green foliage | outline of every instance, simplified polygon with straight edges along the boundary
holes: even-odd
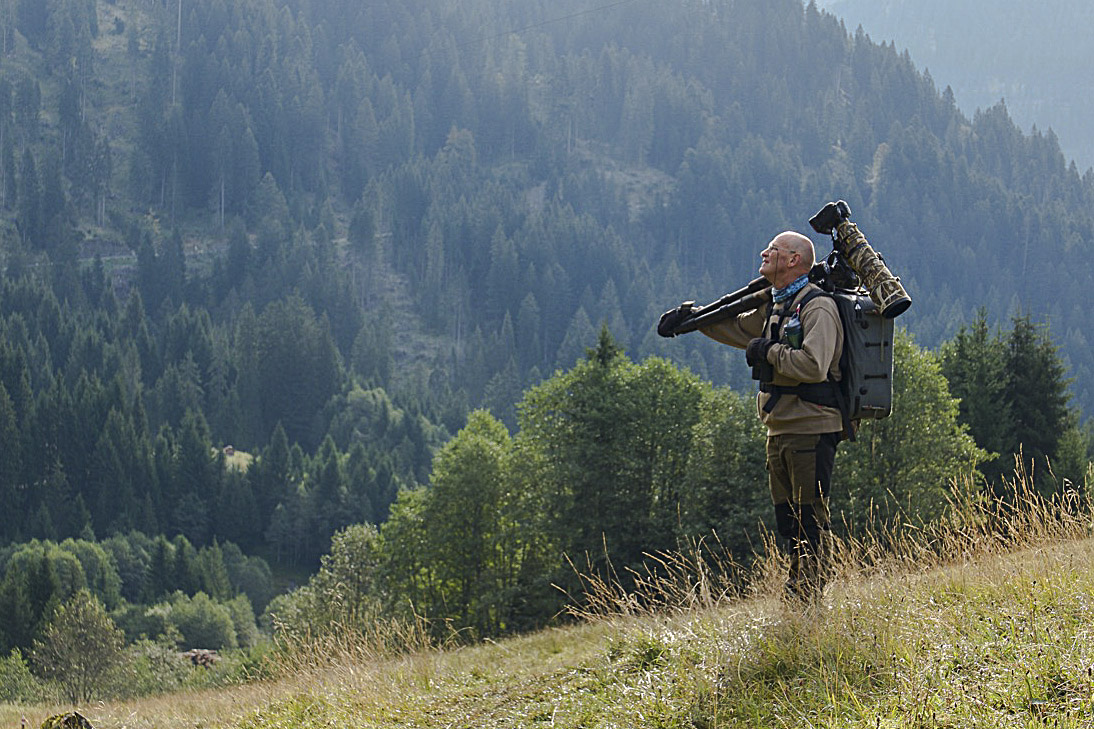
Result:
[[[276,597],[267,608],[267,617],[279,632],[297,637],[323,634],[336,628],[360,629],[366,626],[380,614],[380,602],[385,595],[379,575],[381,551],[377,529],[370,525],[352,525],[336,533],[332,539],[330,552],[323,556],[319,570],[306,585],[286,595]]]
[[[70,599],[59,606],[44,630],[40,640],[35,640],[32,656],[37,672],[42,676],[59,684],[67,699],[73,703],[85,703],[103,694],[104,680],[123,658],[124,635],[114,624],[100,602],[86,590],[81,590]]]
[[[1060,438],[1068,422],[1068,393],[1065,367],[1045,327],[1034,325],[1029,314],[1012,318],[1012,329],[1006,341],[1007,346],[1005,359],[1007,376],[1003,397],[1010,405],[1011,444],[1022,449],[1023,455],[1037,466],[1030,471],[1035,471],[1056,454]]]
[[[157,607],[165,613],[166,622],[178,630],[180,647],[214,649],[235,648],[239,645],[235,624],[235,619],[241,606],[236,606],[235,610],[215,601],[203,592],[199,592],[192,597],[176,592],[170,601]]]
[[[573,368],[529,390],[519,407],[521,464],[543,495],[544,507],[542,528],[551,538],[552,548],[582,563],[587,557],[602,566],[609,555],[620,567],[639,563],[643,553],[672,546],[683,478],[691,445],[691,429],[698,420],[702,388],[697,379],[656,358],[635,366],[622,355],[604,329],[597,348]]]
[[[765,431],[757,416],[754,396],[719,387],[704,393],[699,420],[694,429],[689,461],[681,491],[684,534],[693,537],[710,537],[714,532],[720,541],[736,558],[743,560],[753,553],[760,545],[760,530],[771,518],[770,497],[767,482],[764,445]],[[837,491],[845,491],[843,473],[837,472]]]
[[[264,607],[274,591],[269,566],[261,558],[245,556],[235,544],[215,545],[196,550],[181,536],[172,542],[161,536],[154,540],[136,531],[98,543],[70,539],[59,545],[36,541],[0,550],[0,641],[6,650],[14,648],[29,649],[35,639],[40,638],[56,606],[64,602],[81,589],[88,589],[108,609],[129,640],[161,636],[176,629],[169,603],[151,610],[149,604],[182,588],[173,601],[186,602],[186,594],[214,595],[215,609],[202,604],[195,608],[186,603],[179,614],[188,626],[201,621],[191,615],[218,611],[230,617],[231,631],[218,627],[242,646],[250,647],[259,643],[253,608],[246,591],[254,592]],[[223,637],[224,645],[234,645],[230,637]]]
[[[400,508],[383,531],[385,548],[391,543],[386,571],[392,589],[403,595],[418,595],[414,608],[434,620],[474,630],[478,635],[494,635],[506,630],[518,572],[528,542],[515,518],[520,497],[511,487],[508,475],[513,446],[508,432],[500,422],[482,410],[470,415],[467,426],[439,451],[435,459],[431,487],[408,500],[419,501],[415,508]],[[411,555],[408,544],[394,544],[394,540],[404,540],[412,533],[420,539]]]
[[[258,344],[255,370],[245,374],[263,383],[259,403],[261,432],[270,432],[279,421],[291,440],[317,444],[311,429],[312,417],[340,387],[341,363],[327,324],[317,320],[311,308],[297,296],[284,301],[272,302],[258,319]]]
[[[954,486],[972,482],[977,467],[988,455],[978,447],[964,425],[959,423],[958,403],[951,395],[936,356],[918,346],[904,330],[899,329],[894,344],[894,391],[893,414],[884,420],[863,421],[854,443],[842,443],[837,459],[836,477],[849,498],[846,516],[853,522],[864,523],[873,518],[929,523],[944,513]]]
[[[134,640],[127,650],[127,659],[121,670],[121,689],[119,693],[125,696],[140,696],[177,691],[187,685],[188,680],[197,669],[187,661],[181,660],[177,643],[179,638],[177,631],[172,630],[154,639],[145,637]]]
[[[274,594],[273,577],[268,563],[260,557],[244,555],[238,546],[228,542],[223,549],[224,561],[230,583],[233,589],[247,596],[256,613],[261,613]]]
[[[980,445],[993,453],[995,457],[982,468],[989,481],[998,487],[1000,477],[1010,477],[1015,468],[1017,455],[1021,454],[1024,469],[1045,492],[1055,489],[1060,479],[1066,477],[1074,483],[1081,483],[1085,475],[1088,454],[1078,431],[1077,414],[1068,410],[1069,392],[1065,365],[1045,327],[1035,325],[1028,315],[1013,317],[1010,332],[997,329],[989,334],[985,311],[981,309],[971,329],[962,328],[941,350],[943,371],[955,396],[961,398],[960,419]],[[1059,456],[1064,469],[1058,475],[1054,466]]]
[[[34,639],[41,635],[56,608],[89,586],[82,564],[73,553],[50,542],[33,542],[16,547],[3,562],[3,578],[0,582],[0,623],[5,627],[0,630],[3,651],[18,648],[28,651]],[[99,586],[110,585],[109,596],[117,597],[117,573],[107,576],[114,566],[97,561],[97,565],[105,570],[97,574]],[[93,544],[85,552],[94,553]]]
[[[986,312],[982,307],[977,313],[977,318],[969,328],[962,327],[954,338],[945,344],[940,351],[942,371],[948,382],[952,395],[959,399],[959,417],[979,445],[996,455],[1006,452],[1011,444],[1008,432],[1011,419],[1011,404],[1004,396],[1007,380],[1006,361],[1001,355],[1003,348],[1001,333],[989,333]]]
[[[383,524],[382,561],[382,574],[391,587],[387,597],[392,603],[392,609],[398,614],[411,612],[416,604],[427,599],[429,568],[424,551],[428,527],[422,515],[429,496],[425,488],[401,491],[392,507],[388,520]]]
[[[125,699],[187,691],[221,688],[266,676],[266,653],[262,647],[218,653],[218,659],[212,666],[198,666],[180,655],[178,647],[179,633],[173,629],[154,640],[143,638],[136,641],[127,649],[126,661],[115,674],[112,691],[116,697]]]
[[[74,554],[79,561],[88,588],[103,604],[106,610],[110,610],[117,606],[121,599],[121,579],[112,556],[99,544],[82,540],[67,539],[59,545],[60,549]]]
[[[260,641],[260,636],[256,622],[255,612],[249,599],[245,594],[241,594],[225,603],[231,616],[238,646],[245,649],[255,647]]]
[[[0,702],[19,703],[30,703],[44,699],[45,688],[39,680],[34,676],[22,654],[18,649],[12,649],[11,653],[0,659]]]

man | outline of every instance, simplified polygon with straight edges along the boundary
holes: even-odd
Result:
[[[823,543],[830,524],[828,505],[835,452],[844,428],[835,383],[840,378],[839,361],[843,343],[843,331],[835,302],[807,278],[816,258],[812,241],[800,233],[788,231],[778,234],[761,253],[760,274],[771,283],[770,301],[765,305],[700,329],[704,334],[720,342],[746,350],[746,358],[761,386],[757,399],[758,414],[767,428],[766,460],[778,534],[785,540],[791,562],[786,587],[788,594],[806,599],[818,595],[823,586]]]

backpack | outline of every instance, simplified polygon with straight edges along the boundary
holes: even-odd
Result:
[[[842,380],[835,384],[844,425],[844,437],[853,441],[858,421],[865,419],[881,419],[889,416],[892,411],[894,362],[893,354],[894,324],[892,319],[883,317],[872,299],[862,290],[835,289],[834,291],[816,290],[807,293],[798,304],[800,308],[817,296],[826,295],[834,299],[843,329],[844,339],[839,364]]]

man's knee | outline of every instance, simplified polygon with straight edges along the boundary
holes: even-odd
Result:
[[[827,528],[824,509],[817,509],[815,504],[794,504],[786,502],[774,505],[775,512],[776,530],[779,536],[790,539],[806,540],[811,543],[818,543],[821,531]]]
[[[797,536],[798,530],[798,520],[793,506],[787,502],[775,504],[775,512],[776,530],[779,536],[789,539]]]
[[[815,507],[813,503],[801,505],[798,511],[798,519],[800,527],[798,538],[808,543],[811,547],[816,548],[820,541],[820,533],[824,525],[821,522],[821,514]]]

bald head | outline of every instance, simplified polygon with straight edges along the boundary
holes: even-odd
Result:
[[[783,247],[787,250],[797,254],[800,258],[795,268],[802,269],[798,275],[809,272],[815,262],[815,250],[812,241],[806,236],[795,231],[785,231],[776,236],[773,241],[777,246]]]
[[[759,272],[775,286],[779,288],[786,286],[802,275],[809,273],[815,261],[815,253],[813,243],[808,237],[794,231],[784,231],[773,238],[761,255],[762,261]]]

